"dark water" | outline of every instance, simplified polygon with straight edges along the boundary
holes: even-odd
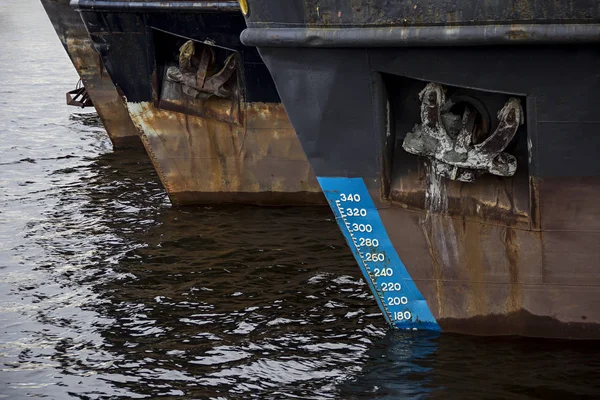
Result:
[[[95,114],[64,106],[64,91],[71,89],[78,79],[38,1],[0,0],[0,398],[17,399],[36,397],[55,399],[170,398],[219,399],[248,398],[356,399],[467,398],[590,398],[600,395],[600,353],[594,343],[462,337],[450,335],[398,334],[388,331],[350,253],[327,209],[269,209],[246,207],[172,209],[145,155],[113,151]]]

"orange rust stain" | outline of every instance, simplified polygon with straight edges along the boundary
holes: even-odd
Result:
[[[488,305],[488,297],[484,288],[485,274],[484,267],[485,269],[484,242],[488,236],[487,234],[488,228],[483,224],[463,223],[461,228],[458,241],[461,245],[461,255],[458,267],[462,268],[466,271],[469,282],[469,293],[467,306],[471,315],[485,315],[489,313]]]
[[[465,218],[470,221],[503,226],[507,224],[519,229],[531,229],[530,202],[527,188],[514,187],[509,180],[489,176],[480,178],[476,183],[465,183],[454,181],[447,181],[446,186],[448,209],[451,216],[455,218]],[[396,178],[390,185],[389,199],[394,203],[402,205],[411,210],[420,211],[424,210],[426,186],[425,182],[426,178],[422,171],[415,171]]]
[[[508,35],[509,39],[514,40],[522,40],[530,38],[531,35],[527,32],[521,29],[511,29],[508,33]]]
[[[446,315],[445,304],[444,275],[443,271],[444,269],[443,261],[439,255],[437,246],[434,240],[434,229],[431,222],[431,219],[425,219],[421,224],[427,246],[431,259],[433,270],[433,275],[432,277],[435,283],[435,292],[437,308],[437,318],[443,317]],[[434,216],[434,218],[439,218],[439,216]]]
[[[164,172],[158,160],[148,139],[147,135],[142,135],[141,138],[143,144],[148,154],[150,159],[153,164],[161,182],[169,195],[173,192],[173,188],[170,186],[169,181],[166,177]]]
[[[503,227],[483,224],[463,219],[453,219],[446,215],[437,214],[421,216],[421,226],[431,261],[431,278],[434,283],[435,301],[429,305],[437,307],[436,318],[452,318],[513,312],[521,309],[523,301],[520,250],[518,231],[510,227]],[[506,284],[508,289],[505,304],[498,304],[497,299],[491,297],[486,288],[495,283]],[[451,287],[446,284],[453,281]],[[537,235],[536,231],[530,234]]]
[[[161,99],[160,106],[163,110],[168,110],[179,113],[191,115],[223,122],[227,123],[236,124],[241,126],[243,122],[239,104],[235,101],[214,96],[208,99],[194,99],[184,96],[178,99],[173,98],[165,99]]]
[[[124,100],[119,96],[109,75],[105,70],[97,53],[93,50],[91,39],[87,38],[70,38],[66,39],[67,50],[72,61],[84,84],[98,114],[115,148],[124,138],[134,138],[139,137],[140,133],[134,125],[128,113]]]
[[[506,303],[506,312],[512,312],[520,310],[522,307],[523,296],[522,289],[522,284],[520,280],[519,257],[520,248],[515,230],[509,227],[506,227],[503,239],[504,249],[509,271],[509,282],[510,288],[508,297]]]
[[[540,202],[539,183],[539,179],[531,176],[530,180],[531,205],[530,206],[530,214],[532,217],[532,229],[537,231],[541,231],[541,225]]]
[[[193,201],[193,193],[197,193],[199,198],[219,199],[208,195],[221,193],[229,199],[232,193],[264,193],[266,197],[276,193],[320,193],[320,188],[293,129],[281,104],[250,103],[245,106],[244,125],[233,124],[172,111],[159,109],[148,103],[131,103],[129,107],[136,124],[142,129],[152,153],[155,166],[162,171],[170,194],[186,192],[189,201]],[[315,196],[315,203],[322,204],[323,200]]]
[[[530,248],[522,261],[520,243],[539,243],[539,233],[531,230],[537,208],[536,204],[530,204],[529,187],[520,188],[511,180],[489,180],[486,187],[447,181],[443,195],[444,209],[426,210],[425,185],[421,175],[413,173],[408,180],[406,176],[391,183],[390,199],[395,203],[412,212],[420,220],[424,238],[431,260],[431,277],[436,300],[431,299],[432,310],[437,305],[437,318],[459,318],[519,311],[523,303],[523,279],[532,279],[531,271],[522,273],[521,262],[535,261],[539,248]],[[492,296],[506,296],[506,302],[499,302]]]

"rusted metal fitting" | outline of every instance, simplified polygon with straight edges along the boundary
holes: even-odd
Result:
[[[182,85],[184,94],[196,99],[200,98],[205,99],[214,96],[225,98],[230,97],[231,91],[225,85],[234,74],[236,70],[236,63],[235,52],[227,57],[222,68],[217,72],[211,75],[209,71],[214,67],[215,57],[213,52],[209,46],[202,46],[199,58],[196,53],[195,43],[190,40],[180,47],[179,63],[179,67],[172,66],[167,69],[167,79]]]
[[[421,124],[417,124],[407,135],[403,143],[403,148],[409,153],[430,158],[436,165],[435,172],[450,179],[468,182],[474,181],[477,176],[484,172],[506,177],[514,175],[517,167],[517,162],[514,156],[504,151],[515,135],[519,127],[524,121],[524,113],[519,99],[511,97],[497,115],[499,123],[494,132],[487,136],[487,132],[481,132],[482,126],[475,121],[481,119],[480,111],[470,103],[466,105],[461,115],[452,112],[452,101],[446,99],[444,87],[436,83],[430,83],[418,94],[421,101]],[[485,139],[480,142],[476,139],[483,135]]]
[[[93,103],[86,89],[83,85],[80,80],[77,85],[75,89],[70,91],[66,93],[66,101],[67,105],[76,106],[83,108],[88,107],[92,107]]]
[[[246,0],[238,0],[239,5],[242,12],[244,16],[247,16],[249,11],[248,5]]]

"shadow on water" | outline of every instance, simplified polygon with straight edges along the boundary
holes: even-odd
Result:
[[[342,384],[338,392],[340,398],[355,399],[369,398],[374,399],[516,399],[598,398],[600,387],[598,376],[600,369],[600,349],[597,342],[531,339],[516,337],[477,337],[424,332],[408,333],[389,331],[384,338],[374,343],[369,349],[361,373]]]

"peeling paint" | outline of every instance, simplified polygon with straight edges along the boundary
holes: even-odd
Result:
[[[143,141],[173,203],[177,205],[222,202],[236,202],[258,204],[325,204],[320,188],[293,129],[281,104],[247,103],[242,126],[157,108],[149,102],[128,102],[127,106],[134,122],[143,133]]]

